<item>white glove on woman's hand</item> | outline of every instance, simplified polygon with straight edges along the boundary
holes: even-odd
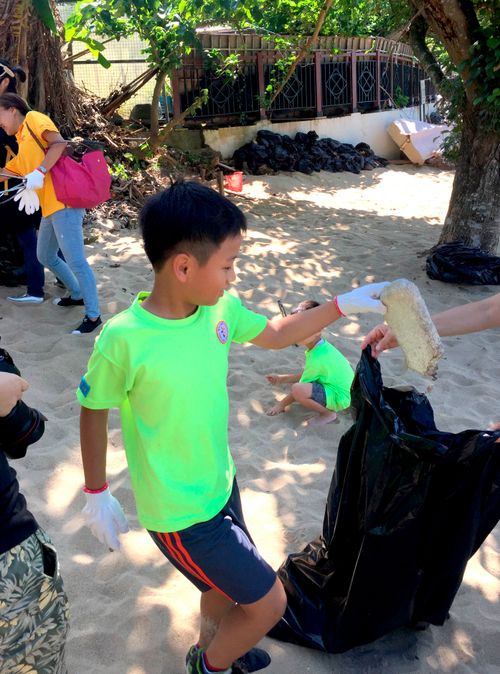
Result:
[[[347,316],[353,314],[368,313],[370,312],[384,314],[386,313],[386,306],[379,300],[382,291],[390,282],[379,282],[365,285],[343,294],[337,296],[335,299],[337,306],[342,315]]]
[[[23,189],[18,191],[18,192],[14,198],[14,201],[19,201],[18,209],[20,211],[24,210],[28,215],[35,213],[40,207],[40,202],[37,193],[33,190]]]
[[[25,175],[24,178],[27,191],[28,190],[37,190],[42,188],[43,186],[45,175],[41,170],[35,168],[35,170]]]
[[[86,500],[86,504],[82,510],[86,524],[91,530],[95,537],[102,543],[114,550],[120,550],[119,533],[127,533],[129,529],[127,521],[120,504],[117,499],[112,496],[108,486],[104,491],[97,493],[85,493]]]

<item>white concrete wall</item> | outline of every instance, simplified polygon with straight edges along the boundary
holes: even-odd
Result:
[[[390,159],[399,157],[400,152],[395,142],[391,139],[386,130],[392,121],[396,119],[404,119],[419,120],[419,107],[413,107],[408,108],[363,114],[357,113],[342,117],[326,118],[274,123],[265,120],[250,126],[227,127],[215,130],[203,130],[204,142],[213,149],[221,152],[223,158],[230,158],[236,149],[256,138],[257,131],[261,129],[267,129],[280,134],[288,134],[293,138],[297,131],[306,133],[311,130],[315,130],[320,138],[330,137],[342,142],[350,143],[354,145],[360,142],[368,143],[377,155]]]

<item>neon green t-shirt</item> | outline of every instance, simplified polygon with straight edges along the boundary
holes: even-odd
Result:
[[[201,306],[188,318],[176,320],[163,319],[145,310],[140,304],[149,294],[143,292],[138,295],[131,307],[109,320],[97,339],[88,366],[76,395],[82,406],[92,409],[120,408],[124,444],[140,523],[144,528],[161,532],[177,531],[210,519],[218,513],[228,500],[236,470],[228,445],[228,413],[229,405],[227,387],[228,357],[231,342],[246,342],[257,336],[266,326],[267,318],[244,308],[239,299],[226,292],[215,306]]]
[[[312,349],[305,351],[305,366],[300,381],[309,383],[315,381],[323,385],[326,393],[326,405],[328,409],[336,411],[348,408],[351,402],[350,389],[354,376],[354,372],[348,360],[331,344],[322,338]]]

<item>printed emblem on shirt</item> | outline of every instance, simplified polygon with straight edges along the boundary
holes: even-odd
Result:
[[[216,333],[219,340],[221,344],[226,344],[228,340],[228,333],[229,333],[227,324],[223,319],[217,323],[216,329]]]
[[[85,377],[82,377],[79,387],[79,389],[84,397],[88,397],[87,396],[90,391],[90,387],[91,388],[87,381],[86,382]]]

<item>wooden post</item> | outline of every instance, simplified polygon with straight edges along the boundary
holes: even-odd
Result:
[[[352,112],[357,112],[358,107],[357,92],[357,71],[356,52],[352,50],[351,55],[351,80],[352,98],[351,102],[352,106]]]
[[[262,120],[266,118],[266,114],[265,109],[263,103],[265,95],[265,87],[264,64],[264,55],[262,51],[258,51],[257,54],[257,65],[258,79],[259,101],[259,109],[260,119]]]
[[[323,100],[322,85],[321,66],[323,57],[323,52],[319,51],[315,51],[314,54],[315,74],[316,92],[316,116],[319,117],[323,116],[323,108],[322,104]]]
[[[217,183],[219,192],[221,196],[224,196],[224,175],[222,171],[217,169],[216,173]]]

